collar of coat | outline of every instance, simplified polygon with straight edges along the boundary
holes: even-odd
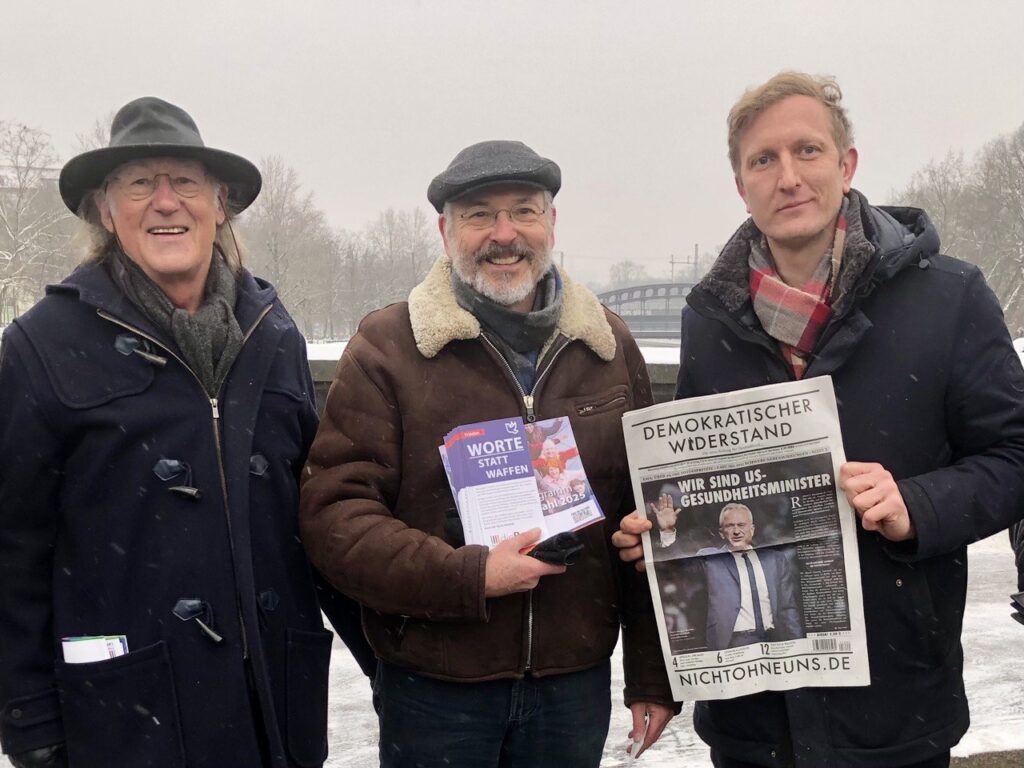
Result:
[[[748,219],[729,240],[710,270],[697,286],[717,297],[729,311],[737,311],[750,300],[749,257],[752,240],[764,237],[752,220]],[[871,261],[877,250],[865,230],[864,213],[868,207],[866,199],[854,190],[850,190],[850,216],[848,222],[847,245],[842,258],[842,268],[834,289],[833,298],[837,301],[851,290]]]
[[[115,284],[104,265],[93,261],[79,266],[60,283],[46,286],[46,294],[70,295],[77,297],[81,301],[145,331],[159,339],[167,340]],[[253,275],[243,268],[237,278],[234,314],[243,332],[250,328],[259,318],[268,304],[272,304],[278,295],[271,284]]]
[[[434,264],[425,279],[411,291],[408,302],[411,325],[418,351],[427,358],[434,358],[450,341],[478,338],[481,334],[481,326],[476,317],[458,304],[451,283],[452,264],[447,256],[441,256]],[[559,269],[563,285],[563,307],[556,331],[543,347],[541,356],[560,333],[571,340],[581,340],[601,359],[607,362],[613,359],[616,351],[616,342],[602,306],[594,294],[584,287],[574,283]]]
[[[832,310],[841,314],[861,296],[858,286],[864,283],[880,283],[890,279],[902,270],[919,265],[921,261],[941,251],[938,234],[925,211],[910,207],[872,206],[861,193],[854,189],[849,193],[857,202],[860,209],[859,223],[862,235],[855,254],[846,253]],[[691,296],[703,293],[715,296],[729,312],[742,311],[749,301],[749,268],[748,259],[750,238],[762,236],[752,220],[748,219],[727,242],[712,268],[691,292]]]

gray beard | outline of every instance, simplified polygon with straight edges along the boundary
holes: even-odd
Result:
[[[502,306],[511,306],[525,299],[536,288],[536,281],[531,279],[515,283],[510,275],[503,278],[497,283],[488,280],[480,268],[473,276],[468,276],[460,267],[466,257],[456,247],[452,256],[453,268],[459,278],[481,295]],[[509,254],[521,255],[530,261],[532,267],[539,266],[538,279],[547,273],[551,267],[551,249],[547,245],[539,252],[532,250],[517,241],[509,246],[488,245],[472,254],[473,263],[478,264],[489,256]]]

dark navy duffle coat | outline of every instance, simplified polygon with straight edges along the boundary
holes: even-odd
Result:
[[[242,272],[235,313],[246,340],[219,395],[210,399],[175,347],[119,292],[102,266],[88,265],[79,269],[7,329],[0,352],[0,730],[5,752],[16,753],[65,740],[73,766],[225,767],[261,765],[260,741],[273,766],[320,766],[326,757],[326,702],[331,633],[324,629],[312,575],[296,530],[298,478],[318,421],[303,339],[270,285]],[[126,635],[129,653],[109,660],[67,665],[62,658],[62,636]]]

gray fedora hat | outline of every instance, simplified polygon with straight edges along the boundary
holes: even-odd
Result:
[[[262,185],[261,175],[253,163],[237,155],[205,146],[194,120],[181,108],[155,97],[143,97],[130,102],[119,110],[112,121],[108,146],[80,154],[70,159],[63,167],[59,181],[60,193],[67,207],[76,214],[86,193],[100,187],[108,174],[120,165],[133,160],[158,157],[188,158],[201,161],[211,174],[228,186],[228,199],[233,210],[239,211],[249,206],[258,195]]]
[[[438,213],[442,213],[445,203],[474,189],[502,182],[513,182],[546,189],[554,196],[560,188],[561,182],[560,168],[555,162],[539,155],[521,141],[491,140],[472,145],[459,152],[444,171],[433,179],[428,188],[427,197]]]

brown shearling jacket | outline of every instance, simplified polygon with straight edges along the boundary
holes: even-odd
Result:
[[[341,357],[303,477],[300,516],[301,533],[311,559],[332,584],[362,603],[365,634],[380,659],[430,677],[463,682],[569,672],[589,668],[609,658],[623,625],[627,704],[641,700],[672,705],[645,577],[620,562],[609,539],[621,516],[634,508],[621,427],[623,412],[651,404],[652,395],[644,361],[623,322],[601,306],[594,295],[563,276],[563,310],[558,330],[541,351],[533,397],[525,396],[504,359],[482,335],[477,319],[458,305],[450,284],[450,262],[443,256],[405,302],[368,314]],[[587,475],[607,519],[584,530],[585,550],[582,559],[564,574],[544,577],[532,591],[486,600],[483,592],[487,548],[463,543],[457,512],[437,450],[446,433],[456,425],[513,416],[542,418],[569,417]]]

